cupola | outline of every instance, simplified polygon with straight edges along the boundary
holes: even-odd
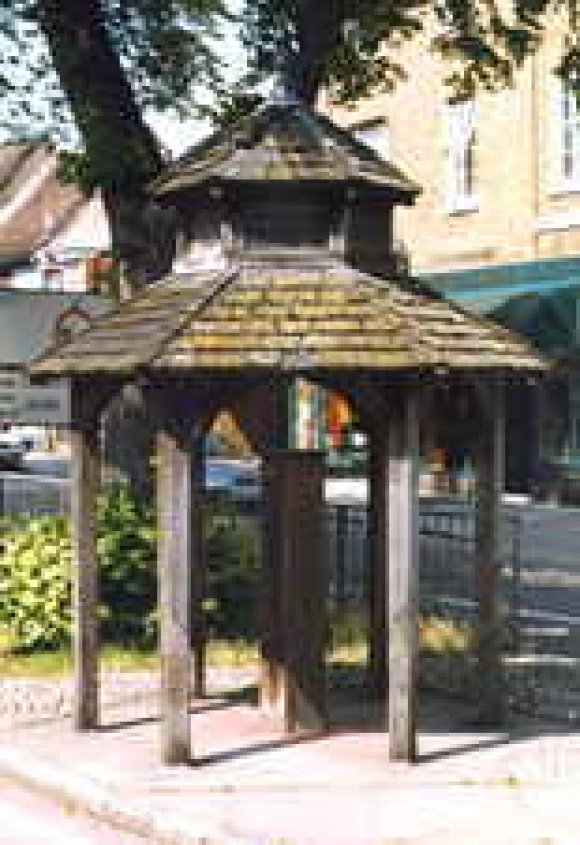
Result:
[[[218,131],[171,166],[151,187],[157,199],[178,210],[179,236],[175,271],[191,272],[200,269],[222,269],[230,265],[275,261],[292,264],[342,262],[372,273],[391,276],[396,268],[392,229],[393,209],[396,204],[412,204],[419,190],[401,171],[324,116],[291,98],[278,98],[262,106],[230,128]]]

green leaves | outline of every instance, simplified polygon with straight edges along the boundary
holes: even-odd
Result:
[[[5,526],[2,531],[4,550],[0,558],[0,631],[10,632],[12,647],[24,651],[49,648],[69,641],[71,629],[71,612],[70,575],[71,553],[68,524],[63,518],[37,517],[17,520]]]
[[[69,522],[61,517],[46,516],[14,520],[5,525],[2,532],[4,550],[0,556],[0,632],[11,632],[13,648],[23,652],[57,648],[70,642],[71,630],[71,543]],[[124,484],[113,485],[101,498],[98,507],[98,547],[101,569],[102,632],[105,639],[124,644],[145,644],[154,632],[151,622],[156,603],[155,526],[152,512],[137,505]]]
[[[479,87],[491,89],[511,83],[514,70],[540,43],[550,15],[562,17],[570,35],[569,42],[563,49],[561,71],[580,71],[580,54],[577,48],[580,24],[577,0],[437,0],[252,0],[246,0],[242,15],[242,37],[248,48],[252,67],[265,75],[280,70],[288,56],[303,82],[308,79],[315,93],[322,85],[329,89],[337,101],[349,103],[378,91],[390,89],[400,77],[414,70],[401,62],[399,48],[404,41],[423,32],[432,48],[451,62],[449,84],[456,96],[467,96]]]
[[[46,34],[60,13],[63,24],[69,13],[66,3],[58,3],[53,0],[5,0],[0,5],[0,87],[4,97],[0,107],[0,128],[27,136],[50,135],[53,139],[73,144],[78,143],[78,136],[71,110],[70,92],[59,76],[63,51],[82,50],[95,37],[106,38],[116,59],[122,66],[139,107],[143,109],[187,108],[189,113],[195,112],[194,89],[212,89],[220,85],[222,64],[217,51],[220,23],[229,16],[221,0],[84,0],[91,31],[78,30],[74,46],[63,41],[56,46]]]
[[[154,633],[151,623],[151,616],[155,609],[157,592],[156,583],[156,534],[155,517],[151,509],[138,504],[131,494],[127,485],[116,482],[100,499],[98,509],[98,548],[101,570],[101,601],[104,611],[102,620],[103,636],[107,640],[125,644],[143,644]]]
[[[57,649],[70,643],[72,628],[71,597],[71,542],[69,521],[61,517],[45,516],[21,518],[4,524],[1,531],[3,549],[0,553],[0,651],[28,652]],[[97,511],[97,545],[100,562],[100,609],[101,633],[105,642],[126,646],[148,647],[154,644],[157,633],[156,521],[153,510],[137,503],[124,483],[110,485],[99,500]],[[260,562],[260,534],[256,519],[239,516],[232,502],[208,502],[204,512],[204,535],[207,572],[206,595],[204,605],[209,629],[222,636],[250,639],[257,631],[256,603]]]
[[[256,636],[258,625],[256,602],[259,587],[260,557],[260,531],[255,519],[238,516],[234,505],[222,500],[208,503],[204,515],[204,535],[207,572],[205,610],[208,627],[211,633],[228,638],[251,640]]]

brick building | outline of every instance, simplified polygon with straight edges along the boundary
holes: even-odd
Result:
[[[453,68],[430,49],[427,35],[404,45],[397,57],[408,73],[392,93],[378,95],[350,110],[332,109],[332,114],[388,159],[395,161],[424,188],[414,208],[399,210],[395,228],[402,256],[408,260],[413,271],[470,308],[495,316],[532,338],[556,363],[556,374],[537,399],[532,392],[512,398],[510,474],[514,488],[523,488],[557,472],[569,479],[580,472],[580,182],[580,85],[557,74],[566,28],[556,16],[550,20],[544,46],[516,72],[514,86],[496,93],[480,92],[472,100],[456,101],[446,82]],[[539,439],[541,444],[538,454],[528,446]]]

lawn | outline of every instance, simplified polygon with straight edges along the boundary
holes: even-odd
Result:
[[[0,678],[59,678],[72,672],[72,656],[69,650],[50,651],[21,655],[0,655]],[[116,646],[105,646],[101,653],[101,665],[104,670],[123,672],[138,672],[157,670],[159,663],[158,654],[152,650],[146,650],[123,648]],[[258,646],[243,642],[213,641],[208,645],[207,660],[209,666],[235,666],[250,665],[258,660]]]

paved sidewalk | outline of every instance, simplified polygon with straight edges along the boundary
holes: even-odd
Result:
[[[469,726],[469,712],[444,700],[428,699],[421,710],[420,763],[414,767],[388,764],[386,735],[367,724],[352,725],[351,702],[341,702],[339,720],[329,736],[287,739],[278,721],[261,713],[249,701],[216,697],[193,706],[191,724],[197,764],[171,769],[158,765],[158,723],[154,720],[115,725],[79,736],[63,721],[0,733],[0,770],[88,810],[96,816],[159,841],[219,845],[332,845],[381,845],[392,842],[453,843],[575,843],[580,840],[580,734],[523,721],[504,733],[482,733]]]

